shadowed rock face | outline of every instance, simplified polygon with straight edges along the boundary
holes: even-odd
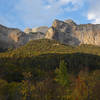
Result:
[[[55,20],[53,23],[52,27],[49,28],[47,33],[46,34],[45,38],[50,39],[54,39],[60,42],[65,44],[74,45],[87,44],[96,45],[100,46],[100,25],[98,24],[99,25],[93,24],[86,24],[78,25],[74,22],[72,20],[68,20],[64,21]]]
[[[44,33],[38,32],[31,32],[31,33],[27,35],[27,36],[29,40],[28,41],[40,39],[43,39],[45,37]]]

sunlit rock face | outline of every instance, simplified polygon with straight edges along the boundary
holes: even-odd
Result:
[[[31,28],[27,28],[23,31],[27,34],[28,34],[33,31],[32,30]]]
[[[2,25],[0,25],[0,48],[15,48],[22,45],[27,44],[25,43],[29,40],[28,39],[25,33],[18,29],[12,28],[8,28]]]
[[[29,40],[29,41],[32,40],[40,39],[44,39],[45,35],[45,34],[48,30],[48,27],[46,26],[43,26],[39,27],[30,29],[32,28],[27,28],[23,31],[26,33]]]
[[[27,28],[25,31],[26,32],[22,32],[21,30],[14,28],[9,28],[2,25],[0,25],[0,49],[1,49],[16,48],[20,46],[24,45],[31,40],[42,39],[43,39],[45,35],[43,34],[45,33],[37,32],[32,32],[32,29]]]
[[[24,45],[28,42],[32,40],[41,39],[45,39],[43,38],[49,39],[53,39],[58,41],[63,44],[74,45],[87,44],[100,46],[100,25],[98,24],[85,24],[77,25],[74,21],[70,19],[70,20],[61,21],[59,20],[55,20],[50,28],[49,28],[45,26],[40,27],[31,29],[32,28],[26,28],[24,32],[18,29],[14,28],[9,28],[2,25],[0,25],[0,48],[5,49],[12,48],[16,48],[20,46]]]
[[[34,33],[39,32],[40,32],[45,34],[48,30],[48,27],[46,26],[43,26],[39,27],[30,29],[32,28],[27,28],[23,31],[27,34],[28,34],[32,32],[36,32]]]
[[[48,27],[46,26],[40,26],[42,27],[32,28],[32,32],[40,32],[45,34],[48,30]]]
[[[100,25],[98,24],[86,24],[78,25],[72,20],[67,20],[63,21],[55,20],[52,25],[48,30],[45,36],[45,38],[50,39],[54,39],[60,42],[65,44],[74,45],[87,44],[96,45],[100,46]]]

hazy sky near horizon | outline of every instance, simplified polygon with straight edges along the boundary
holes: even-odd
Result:
[[[22,29],[22,30],[27,27],[34,28],[32,27],[45,26],[51,26],[52,23],[54,19],[64,20],[69,19],[73,19],[76,23],[80,24],[91,23],[95,23],[100,24],[100,0],[0,0],[0,24],[10,27],[15,27]]]

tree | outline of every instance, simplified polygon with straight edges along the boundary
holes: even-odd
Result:
[[[91,100],[86,98],[88,98],[88,88],[84,80],[79,76],[78,77],[75,84],[75,88],[72,94],[72,100]]]
[[[7,91],[8,82],[7,81],[0,79],[0,100],[7,100],[8,98],[8,92],[7,94],[8,90]]]
[[[74,85],[75,86],[72,94],[72,100],[91,100],[90,97],[90,92],[89,79],[89,74],[87,68],[85,68],[85,69],[80,71]]]
[[[67,65],[64,61],[63,59],[60,63],[59,68],[57,68],[55,72],[56,72],[56,81],[62,85],[65,86],[69,86],[69,76],[67,70]]]
[[[56,72],[56,80],[55,78],[56,82],[58,82],[64,89],[63,94],[61,98],[61,100],[69,100],[71,95],[70,96],[71,90],[68,88],[70,88],[70,84],[69,75],[67,71],[67,65],[64,61],[63,59],[60,63],[59,68],[57,68],[55,72]]]
[[[32,82],[32,76],[31,72],[27,72],[23,73],[25,81],[24,79],[22,82],[22,88],[21,92],[23,96],[23,100],[32,100],[32,95],[35,89],[34,84]]]

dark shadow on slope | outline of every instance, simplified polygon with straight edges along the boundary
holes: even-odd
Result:
[[[21,58],[23,57],[15,58],[17,57],[9,58],[0,58],[0,78],[4,79],[10,82],[11,81],[21,81],[23,78],[23,72],[32,72],[34,74],[34,78],[38,77],[37,76],[37,72],[39,72],[39,75],[42,71],[46,72],[53,71],[58,67],[61,60],[65,60],[65,62],[67,62],[68,71],[71,73],[77,74],[79,71],[85,68],[88,68],[90,72],[91,71],[96,70],[96,69],[100,69],[100,56],[89,54],[78,53],[75,53],[71,54],[44,54],[42,55],[29,58],[28,57],[24,58],[25,57]],[[41,71],[38,71],[39,70]]]

